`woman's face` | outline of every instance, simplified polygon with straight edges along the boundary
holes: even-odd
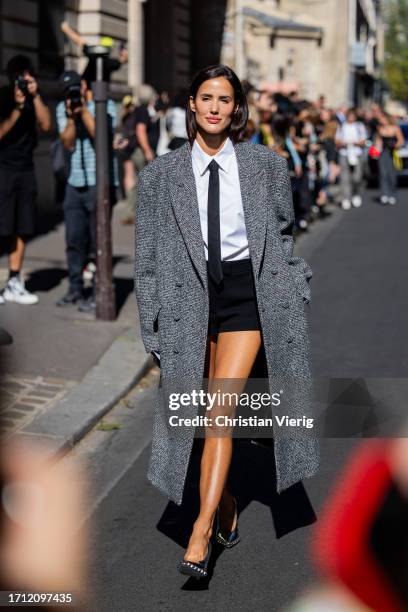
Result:
[[[215,135],[220,134],[227,130],[231,123],[233,114],[238,108],[235,104],[233,87],[225,77],[217,77],[203,82],[199,88],[195,99],[190,97],[189,102],[191,110],[195,113],[197,127],[209,134]]]

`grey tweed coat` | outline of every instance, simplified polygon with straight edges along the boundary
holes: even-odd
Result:
[[[145,167],[139,176],[136,218],[135,257],[135,288],[143,342],[147,352],[161,351],[161,387],[176,379],[183,391],[201,388],[204,371],[209,311],[207,273],[190,145],[186,143],[179,149],[156,159]],[[296,390],[289,395],[284,414],[293,417],[311,416],[311,381],[308,326],[304,305],[310,302],[311,269],[302,258],[293,256],[293,241],[292,234],[294,218],[290,180],[286,161],[264,146],[243,142],[235,145],[249,246],[261,323],[270,392],[274,391],[290,377],[294,377]],[[194,428],[170,428],[166,416],[168,408],[162,394],[158,392],[155,408],[151,457],[147,476],[150,481],[177,504],[181,504],[194,435]],[[276,472],[276,486],[278,493],[304,478],[316,474],[320,462],[316,435],[281,435],[274,429],[274,449]],[[196,416],[197,408],[184,409],[183,416]]]

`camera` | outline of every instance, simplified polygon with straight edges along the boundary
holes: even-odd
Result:
[[[28,96],[29,95],[28,86],[28,82],[23,76],[19,75],[16,79],[15,84],[17,88],[21,91],[24,96]]]
[[[65,95],[66,101],[70,100],[70,107],[71,111],[75,111],[78,108],[82,107],[83,104],[80,85],[74,84],[69,86],[66,90]]]

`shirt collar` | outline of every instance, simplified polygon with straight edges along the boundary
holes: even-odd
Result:
[[[223,171],[228,173],[230,171],[232,159],[235,153],[233,144],[229,136],[224,143],[223,147],[217,153],[214,157],[206,154],[195,139],[192,149],[192,156],[194,163],[195,163],[200,175],[203,175],[207,169],[210,162],[214,159]]]

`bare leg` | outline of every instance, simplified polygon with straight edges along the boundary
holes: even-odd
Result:
[[[124,180],[123,178],[125,193],[128,198],[130,193],[134,187],[136,182],[135,175],[134,165],[132,160],[127,160],[123,163],[124,173]]]
[[[212,531],[213,519],[226,485],[232,454],[232,437],[209,436],[205,440],[201,462],[200,485],[200,511],[195,523],[184,559],[194,562],[201,561],[205,556]],[[211,378],[218,379],[239,379],[239,381],[234,380],[234,392],[241,392],[250,373],[261,344],[260,331],[249,331],[225,332],[219,334],[215,352],[215,361]],[[238,383],[241,388],[236,388]]]
[[[122,224],[127,225],[133,225],[135,221],[136,199],[136,174],[133,160],[127,160],[123,163],[124,175],[123,181],[126,200],[126,206],[125,213],[121,221]]]
[[[9,269],[13,271],[17,271],[21,270],[22,265],[24,256],[26,243],[21,237],[17,237],[11,248],[12,249],[9,253]]]

